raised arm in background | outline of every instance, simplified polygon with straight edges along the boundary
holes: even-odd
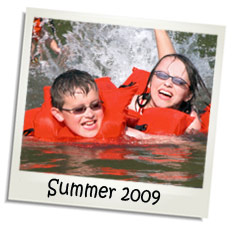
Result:
[[[158,58],[160,59],[164,56],[170,54],[175,53],[175,50],[172,43],[170,38],[165,30],[160,30],[156,29],[154,30],[155,34],[156,41],[158,52]]]

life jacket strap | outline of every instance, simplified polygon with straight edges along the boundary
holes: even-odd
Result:
[[[33,128],[29,128],[31,129],[24,130],[23,133],[24,136],[28,136],[35,131],[34,130]]]
[[[135,128],[136,129],[140,131],[145,131],[147,129],[148,125],[147,124],[143,124],[141,125],[136,125]]]

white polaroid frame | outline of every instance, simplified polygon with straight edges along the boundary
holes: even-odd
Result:
[[[26,14],[22,56],[19,85],[15,129],[14,135],[12,160],[9,191],[9,199],[30,202],[45,203],[62,205],[77,206],[139,212],[158,214],[163,214],[194,217],[207,217],[208,213],[211,181],[215,133],[218,104],[219,86],[221,73],[224,38],[225,27],[221,26],[170,22],[141,19],[125,18],[78,13],[28,8]],[[29,172],[19,170],[22,140],[22,132],[26,100],[28,76],[29,67],[32,29],[34,17],[60,19],[74,21],[102,23],[147,28],[156,28],[170,30],[217,35],[217,39],[216,62],[214,70],[212,97],[212,104],[210,116],[210,121],[209,130],[206,154],[206,159],[204,175],[203,188],[191,188],[166,185],[153,184],[102,179],[89,178],[73,176],[47,174],[43,173]],[[49,182],[57,184],[57,182],[80,184],[84,186],[88,184],[105,190],[104,186],[113,190],[112,197],[103,195],[95,197],[64,196],[57,194],[48,198]],[[154,206],[151,202],[145,203],[140,201],[136,202],[130,201],[122,201],[121,199],[125,193],[123,189],[126,187],[130,190],[138,189],[143,192],[147,190],[151,193],[157,190],[161,194],[160,199]]]

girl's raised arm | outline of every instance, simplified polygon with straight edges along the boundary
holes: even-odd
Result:
[[[164,30],[160,30],[156,29],[154,30],[155,34],[156,41],[158,52],[158,58],[160,59],[164,56],[170,54],[175,53],[175,50],[171,41],[166,31]]]

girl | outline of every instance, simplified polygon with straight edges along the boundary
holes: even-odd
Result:
[[[205,85],[196,68],[190,60],[185,56],[178,54],[176,54],[171,42],[166,32],[161,30],[155,30],[156,40],[158,48],[158,52],[160,60],[158,62],[154,67],[149,75],[147,72],[143,73],[143,71],[136,69],[126,82],[126,84],[132,82],[136,82],[143,86],[141,79],[147,81],[145,86],[144,90],[139,89],[139,93],[133,97],[131,104],[129,105],[129,109],[140,114],[140,119],[146,109],[161,108],[167,108],[174,109],[187,114],[193,118],[193,121],[187,127],[185,131],[187,133],[193,133],[201,130],[201,123],[200,118],[195,107],[192,103],[194,100],[199,87],[200,86],[209,94]]]

